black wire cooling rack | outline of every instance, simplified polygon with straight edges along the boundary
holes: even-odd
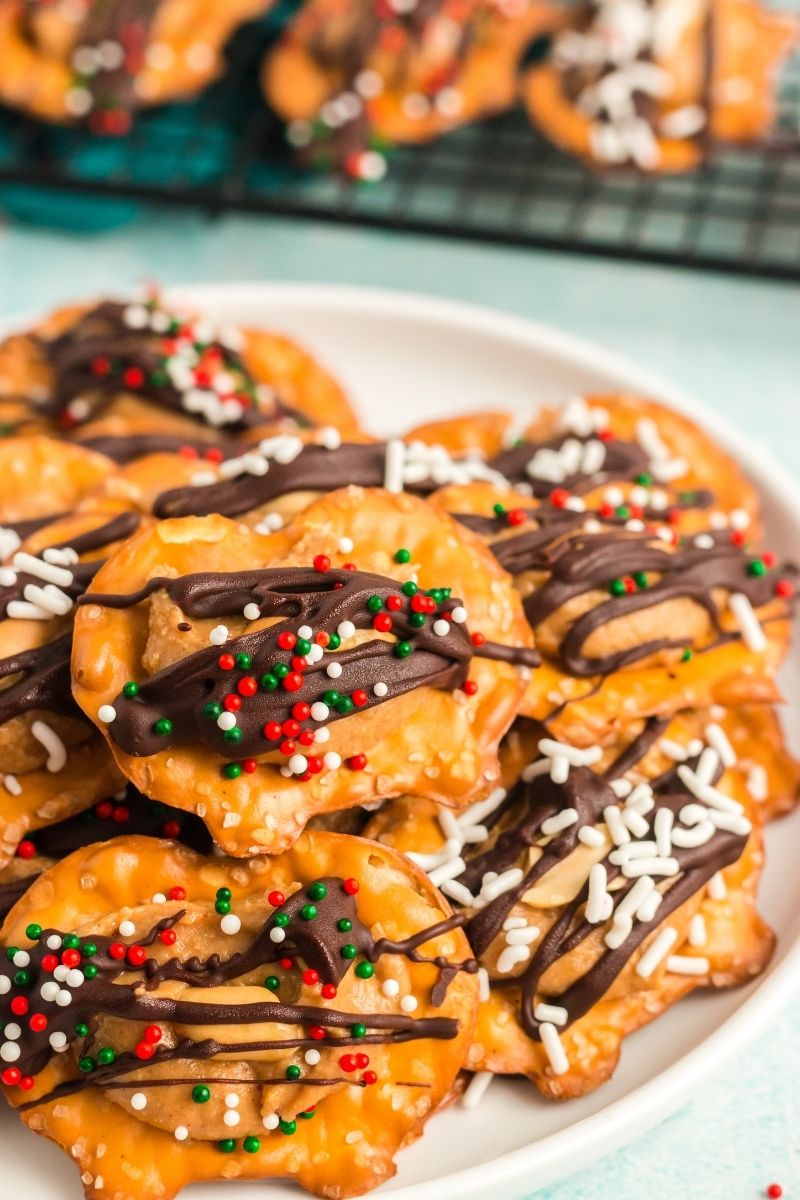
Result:
[[[0,204],[52,201],[52,191],[82,194],[82,219],[103,223],[102,210],[112,196],[198,207],[212,214],[233,210],[288,215],[482,241],[728,271],[793,281],[800,279],[800,58],[791,63],[782,84],[779,126],[771,145],[753,150],[722,150],[712,165],[688,176],[644,178],[631,173],[593,174],[534,134],[522,112],[513,112],[461,129],[427,146],[400,147],[391,154],[389,174],[378,184],[357,184],[296,168],[279,123],[261,99],[257,71],[278,24],[276,17],[240,30],[229,48],[229,69],[224,79],[195,101],[140,114],[126,138],[104,140],[78,130],[52,128],[0,109]]]

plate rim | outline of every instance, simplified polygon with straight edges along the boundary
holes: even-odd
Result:
[[[444,297],[387,288],[332,283],[229,281],[169,285],[163,289],[166,297],[203,308],[289,304],[297,314],[306,306],[331,306],[343,310],[429,320],[463,334],[467,331],[500,339],[532,353],[540,352],[608,377],[618,377],[627,389],[642,392],[690,417],[705,428],[734,454],[756,485],[786,511],[800,529],[800,486],[770,452],[685,389],[623,354],[609,350],[587,338],[499,309]],[[736,1009],[709,1035],[670,1066],[596,1112],[556,1132],[480,1164],[392,1189],[393,1200],[425,1200],[425,1189],[436,1186],[438,1200],[470,1200],[502,1186],[537,1190],[590,1164],[637,1137],[678,1108],[692,1088],[731,1058],[735,1051],[755,1037],[800,983],[800,937],[796,937],[770,972],[754,982]],[[2,335],[19,329],[31,320],[28,314],[4,316],[0,322]],[[558,1166],[569,1151],[581,1161],[565,1172]],[[266,324],[275,329],[281,323],[271,315]]]

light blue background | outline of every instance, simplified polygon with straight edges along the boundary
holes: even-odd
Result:
[[[719,276],[429,240],[279,220],[233,217],[212,221],[181,213],[150,214],[121,230],[100,235],[78,235],[16,225],[0,227],[0,316],[41,309],[68,298],[102,292],[154,276],[165,282],[239,280],[334,281],[411,289],[497,306],[587,336],[671,377],[766,445],[792,470],[800,473],[800,288]],[[535,1196],[542,1200],[756,1200],[772,1180],[782,1183],[787,1200],[800,1200],[800,1001],[799,996],[762,1036],[701,1090],[687,1107],[626,1150]]]

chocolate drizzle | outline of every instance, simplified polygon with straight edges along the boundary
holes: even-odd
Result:
[[[18,1069],[33,1076],[44,1068],[54,1053],[50,1041],[53,1033],[63,1033],[71,1043],[77,1041],[76,1024],[85,1023],[90,1030],[83,1043],[83,1055],[92,1048],[98,1017],[107,1016],[133,1022],[169,1021],[182,1024],[226,1027],[255,1024],[317,1026],[328,1032],[328,1045],[398,1044],[419,1039],[451,1039],[457,1036],[458,1021],[445,1017],[414,1018],[403,1013],[357,1013],[326,1006],[288,1004],[275,999],[252,1003],[203,1003],[190,998],[195,989],[215,988],[245,977],[287,956],[300,957],[307,967],[316,970],[323,984],[339,985],[359,954],[370,963],[395,953],[415,962],[433,962],[440,970],[476,972],[477,964],[470,958],[463,963],[421,957],[418,948],[462,921],[453,917],[398,942],[374,938],[358,916],[356,900],[339,877],[328,877],[296,892],[270,914],[245,951],[224,958],[214,952],[207,959],[171,957],[161,961],[149,956],[138,968],[110,952],[116,938],[92,935],[81,940],[95,952],[82,955],[83,969],[89,961],[98,971],[71,991],[72,1002],[66,1007],[40,997],[41,986],[52,976],[42,963],[52,952],[47,940],[65,937],[59,930],[45,929],[29,950],[28,983],[12,985],[15,967],[4,955],[0,970],[11,986],[0,1000],[0,1014],[6,1017],[14,993],[21,991],[37,996],[36,1007],[48,1015],[47,1029],[40,1032],[27,1027],[19,1043]],[[161,1043],[146,1062],[131,1052],[120,1052],[114,1062],[64,1082],[45,1095],[20,1106],[24,1110],[92,1086],[121,1085],[125,1075],[174,1061],[206,1060],[224,1054],[320,1045],[310,1034],[237,1043],[211,1038],[196,1041],[186,1037],[173,1047]],[[159,921],[136,945],[152,946],[162,931],[178,927],[186,912],[179,910]],[[160,983],[177,980],[190,985],[189,999],[157,994]],[[353,1036],[352,1027],[359,1022],[368,1027],[365,1036]],[[133,973],[139,976],[131,983],[118,983],[118,976]],[[310,897],[314,898],[314,917],[307,916]],[[286,935],[280,940],[271,936],[278,928]],[[341,953],[346,942],[353,952]],[[344,1073],[337,1082],[351,1082]]]
[[[281,651],[277,638],[307,625],[316,633],[334,634],[342,622],[350,620],[357,630],[371,630],[375,616],[366,603],[374,596],[383,601],[398,594],[396,580],[361,571],[331,570],[322,573],[302,568],[275,568],[237,573],[193,574],[174,579],[157,577],[130,595],[87,594],[81,602],[116,608],[129,608],[163,590],[186,616],[213,618],[240,615],[247,604],[256,604],[262,616],[280,618],[276,624],[229,640],[223,645],[226,656],[247,655],[247,675],[263,682],[237,713],[237,756],[263,753],[270,748],[262,731],[267,721],[286,719],[287,709],[299,702],[321,702],[331,682],[324,669],[333,660],[343,668],[336,681],[339,696],[361,691],[366,697],[363,709],[407,693],[420,685],[453,690],[465,681],[474,650],[465,626],[452,621],[445,636],[434,634],[431,621],[419,629],[412,626],[407,608],[392,612],[393,635],[413,648],[405,657],[397,656],[395,643],[375,637],[321,658],[294,677],[292,691],[278,684],[270,669],[277,663],[291,666],[291,653]],[[140,684],[136,697],[117,696],[113,702],[117,715],[109,730],[115,743],[127,753],[143,757],[176,745],[203,743],[227,758],[227,743],[216,719],[210,719],[208,705],[222,706],[236,681],[229,670],[220,667],[221,647],[211,645],[168,666]],[[321,725],[352,712],[352,702],[337,709],[332,702]],[[452,612],[460,603],[447,597],[438,606],[439,614]],[[172,723],[169,732],[159,733],[154,724],[165,716]]]
[[[86,448],[102,454],[121,465],[125,465],[152,454],[167,453],[180,453],[189,450],[201,457],[209,451],[209,441],[205,439],[164,432],[145,432],[123,435],[94,435],[87,437],[80,436],[73,439]],[[237,442],[218,436],[211,446],[220,452],[222,461],[242,453],[242,448]]]

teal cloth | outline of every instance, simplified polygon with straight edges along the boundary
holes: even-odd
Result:
[[[800,289],[785,285],[557,255],[469,245],[275,219],[228,217],[214,221],[178,212],[143,213],[126,227],[93,236],[14,225],[0,226],[0,315],[38,311],[75,296],[97,294],[155,276],[165,283],[224,280],[326,281],[410,289],[486,304],[551,323],[623,353],[689,389],[769,448],[790,469],[800,473]],[[787,1200],[800,1198],[800,1000],[798,996],[760,1038],[702,1088],[683,1110],[619,1153],[536,1195],[538,1200],[757,1200],[771,1181],[782,1182]],[[512,1200],[495,1192],[489,1200]]]

